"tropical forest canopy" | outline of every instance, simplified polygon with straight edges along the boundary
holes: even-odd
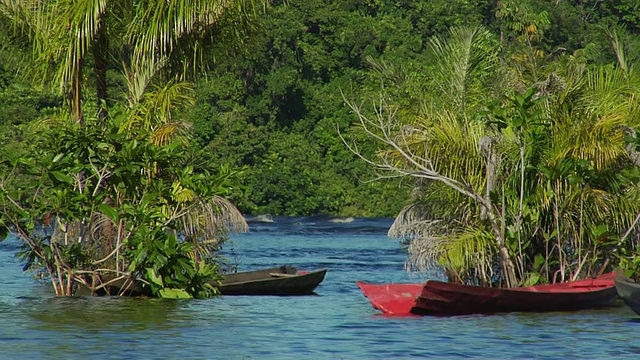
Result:
[[[351,100],[374,95],[383,85],[389,90],[388,75],[402,78],[406,86],[395,95],[407,106],[420,106],[425,97],[439,95],[425,93],[424,85],[434,80],[428,75],[434,63],[430,40],[433,36],[446,36],[450,27],[484,25],[506,49],[519,42],[524,26],[538,26],[540,39],[533,46],[542,53],[541,60],[550,61],[571,56],[581,56],[590,64],[613,64],[617,58],[609,38],[602,27],[614,24],[626,27],[618,33],[628,50],[629,63],[637,53],[635,44],[640,25],[638,4],[631,0],[607,1],[420,1],[347,1],[314,2],[288,1],[269,7],[255,22],[253,32],[242,39],[242,43],[218,48],[204,59],[209,70],[195,79],[196,102],[180,118],[192,123],[195,136],[192,145],[205,151],[200,161],[246,168],[242,188],[232,198],[244,214],[303,215],[322,213],[350,216],[395,216],[409,198],[411,185],[392,179],[382,182],[371,182],[377,175],[349,151],[338,136],[338,130],[348,133],[356,117],[345,104],[342,93]],[[4,145],[10,147],[25,138],[20,127],[64,103],[56,88],[47,88],[24,63],[33,50],[26,41],[9,35],[9,24],[3,23],[0,75],[0,121]],[[116,89],[124,87],[125,80],[112,66],[107,71],[107,87]],[[497,18],[500,2],[522,7],[522,14]],[[111,105],[128,101],[111,91],[107,102]],[[525,18],[545,14],[543,22]],[[87,74],[89,83],[96,80]]]
[[[138,274],[161,296],[200,296],[208,291],[203,281],[217,271],[197,265],[204,259],[211,259],[229,231],[244,228],[238,213],[282,215],[326,214],[397,218],[389,234],[407,241],[411,268],[438,267],[453,281],[506,286],[577,278],[619,265],[636,268],[639,180],[636,132],[639,123],[637,59],[640,55],[640,5],[634,0],[474,0],[387,1],[383,0],[281,1],[238,1],[227,7],[198,1],[183,9],[174,1],[121,3],[107,1],[69,8],[64,2],[0,0],[0,108],[5,226],[28,240],[27,265],[42,264],[58,281],[59,293],[71,292],[69,279],[92,284],[105,265],[116,274]],[[53,234],[35,232],[41,222],[58,224]],[[68,243],[86,235],[89,242]],[[178,269],[188,267],[188,277]]]

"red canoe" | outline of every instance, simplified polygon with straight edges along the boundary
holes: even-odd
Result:
[[[608,273],[595,278],[555,284],[515,288],[494,288],[464,285],[431,280],[421,284],[373,284],[358,282],[356,283],[375,308],[389,315],[448,315],[487,314],[503,312],[533,312],[570,311],[596,307],[608,304],[616,298],[615,273]]]

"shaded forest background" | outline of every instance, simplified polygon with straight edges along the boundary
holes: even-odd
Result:
[[[432,81],[424,75],[434,62],[428,44],[430,37],[446,34],[451,26],[482,24],[508,45],[515,24],[496,16],[499,0],[442,0],[418,1],[358,0],[331,0],[322,2],[299,1],[275,1],[258,20],[253,33],[237,46],[217,50],[207,61],[209,70],[196,81],[197,104],[180,116],[192,123],[196,137],[191,145],[200,151],[194,161],[219,166],[243,167],[243,187],[230,196],[244,214],[305,215],[324,213],[344,216],[394,217],[409,200],[412,184],[400,180],[374,181],[376,174],[344,145],[338,133],[348,134],[356,118],[343,99],[373,99],[390,76],[398,77],[403,86],[387,90],[408,104],[421,102],[424,83]],[[583,56],[592,64],[615,63],[616,57],[604,27],[617,26],[632,59],[640,55],[640,4],[635,0],[530,0],[515,2],[531,8],[533,14],[545,13],[550,21],[537,47],[546,57]],[[26,125],[64,105],[56,89],[48,89],[29,69],[30,50],[28,44],[10,36],[10,29],[0,23],[0,142],[3,152],[28,151],[29,135]],[[114,72],[108,74],[109,87],[123,87],[123,79]],[[376,149],[372,146],[362,152],[374,153]],[[108,101],[115,103],[124,99],[114,98]]]

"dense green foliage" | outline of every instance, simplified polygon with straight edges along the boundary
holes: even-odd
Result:
[[[66,285],[61,281],[57,286],[73,286],[73,281],[89,281],[84,275],[107,267],[115,275],[129,271],[133,276],[147,278],[153,294],[160,292],[165,297],[176,297],[170,293],[184,292],[190,296],[201,297],[214,290],[208,283],[215,274],[215,268],[207,264],[196,264],[193,257],[194,243],[177,241],[178,223],[175,218],[175,211],[185,206],[182,192],[177,184],[188,184],[191,190],[206,199],[225,186],[224,178],[205,173],[195,173],[188,163],[189,155],[177,144],[160,148],[151,143],[148,136],[139,136],[134,142],[111,124],[90,123],[85,126],[52,122],[50,127],[29,154],[7,154],[7,164],[12,166],[12,172],[6,172],[2,182],[9,199],[21,199],[21,207],[4,207],[3,217],[11,222],[15,231],[29,244],[29,250],[23,254],[27,267],[48,274],[50,264],[63,267],[68,274]],[[105,232],[118,233],[118,243],[112,243]],[[121,259],[109,256],[122,246]],[[119,225],[104,230],[103,226],[107,220]],[[84,177],[83,186],[76,186],[79,176]]]
[[[234,194],[233,198],[243,212],[251,214],[306,214],[325,213],[366,216],[394,216],[408,200],[408,187],[395,180],[371,182],[376,177],[370,168],[356,160],[337,135],[339,130],[347,134],[354,118],[345,105],[341,93],[350,98],[373,96],[383,82],[405,103],[415,102],[424,90],[424,72],[432,67],[433,59],[428,46],[429,38],[447,31],[451,26],[483,24],[502,38],[515,40],[525,21],[514,14],[544,14],[548,21],[541,49],[550,56],[566,53],[588,57],[594,64],[615,61],[615,55],[601,26],[616,22],[628,28],[620,34],[632,40],[631,34],[638,34],[638,6],[632,1],[511,1],[515,9],[510,15],[497,20],[498,1],[443,1],[408,2],[352,0],[315,3],[296,1],[280,3],[268,9],[257,25],[258,31],[245,39],[242,46],[219,48],[209,59],[209,72],[197,82],[197,104],[183,116],[193,123],[196,137],[195,147],[206,149],[206,155],[200,161],[246,166],[245,191]],[[29,86],[25,79],[14,76],[16,61],[3,61],[0,76],[1,126],[18,125],[36,117],[50,106],[60,104],[60,100]],[[7,42],[1,57],[14,60],[25,56],[16,45]],[[122,79],[110,73],[108,83],[112,86],[122,86]],[[3,135],[12,137],[16,130],[6,126]],[[625,42],[632,49],[638,42],[634,40]]]
[[[354,118],[345,106],[341,92],[351,99],[375,96],[381,83],[404,104],[418,103],[428,79],[423,76],[432,66],[434,60],[428,46],[429,38],[446,31],[451,26],[484,24],[498,34],[515,39],[518,35],[513,29],[521,29],[517,19],[500,21],[496,18],[497,1],[446,1],[410,2],[372,1],[328,1],[320,3],[294,1],[271,8],[261,22],[263,33],[251,38],[247,46],[239,50],[226,49],[216,56],[207,77],[197,83],[198,101],[194,109],[185,116],[194,123],[200,146],[205,147],[213,162],[227,161],[249,167],[246,180],[247,192],[233,196],[244,213],[297,214],[330,213],[344,215],[375,216],[394,216],[408,199],[407,185],[394,180],[368,182],[377,176],[348,151],[338,136],[338,130],[348,134]],[[594,64],[615,61],[615,55],[601,26],[613,19],[615,9],[624,7],[573,2],[521,1],[522,5],[530,5],[532,14],[546,11],[549,23],[542,49],[552,56],[588,48],[584,53]],[[630,11],[624,14],[632,18],[634,13]],[[638,33],[630,25],[628,31]]]
[[[635,0],[477,0],[390,1],[386,0],[334,0],[320,1],[272,1],[266,12],[246,28],[246,19],[224,18],[222,23],[239,27],[216,27],[210,34],[225,46],[211,47],[206,41],[147,63],[129,62],[127,45],[144,57],[145,42],[131,35],[144,33],[144,26],[121,30],[129,25],[118,16],[113,17],[105,48],[98,37],[88,46],[99,51],[80,54],[84,66],[105,71],[79,74],[83,81],[98,92],[83,91],[81,99],[54,96],[28,76],[21,62],[33,49],[18,35],[9,39],[10,29],[0,27],[0,38],[7,40],[0,57],[0,124],[6,153],[26,151],[34,139],[25,125],[69,103],[103,117],[101,102],[126,108],[123,129],[145,128],[154,143],[171,144],[170,127],[190,141],[189,159],[177,164],[203,169],[243,168],[241,186],[229,187],[225,193],[245,214],[302,215],[325,213],[348,216],[396,216],[407,205],[422,209],[419,221],[436,220],[458,225],[444,229],[448,246],[430,252],[453,279],[490,283],[504,281],[509,285],[577,276],[584,270],[606,265],[610,254],[622,254],[622,264],[635,252],[635,242],[625,243],[625,228],[633,224],[637,206],[629,195],[636,181],[631,159],[622,153],[625,148],[621,129],[635,126],[637,112],[631,104],[638,99],[633,67],[640,55],[640,7]],[[452,171],[446,175],[460,184],[463,192],[404,173],[382,173],[362,159],[393,159],[394,153],[374,140],[391,127],[365,133],[357,123],[375,110],[374,103],[398,116],[398,137],[419,128],[438,133],[427,140],[418,136],[408,149],[414,154],[438,154],[433,163]],[[504,159],[496,180],[488,178],[479,145],[483,135],[494,139]],[[183,246],[178,241],[162,238],[168,248]],[[195,96],[191,98],[185,79],[193,80]],[[401,156],[387,165],[398,168],[404,161]],[[201,69],[191,64],[206,65],[205,73],[182,70]],[[137,75],[145,86],[138,88],[132,80]],[[401,235],[415,238],[419,232],[405,231]],[[603,207],[615,213],[607,220]],[[487,194],[473,190],[488,186]],[[162,52],[174,48],[158,44]],[[156,77],[154,65],[163,69]],[[74,79],[63,71],[63,80]],[[144,237],[153,239],[151,228]],[[596,102],[599,95],[609,103]],[[352,140],[360,147],[349,149]],[[182,124],[192,125],[190,134]],[[83,114],[72,114],[78,122]]]
[[[367,136],[377,142],[382,150],[373,156],[357,149],[357,139],[352,149],[381,171],[416,179],[413,202],[403,209],[390,231],[390,235],[408,239],[411,264],[418,268],[433,267],[444,271],[451,281],[492,286],[513,286],[551,281],[564,281],[598,273],[618,263],[617,255],[636,252],[638,202],[637,191],[638,155],[629,141],[636,137],[640,122],[637,98],[640,93],[639,78],[633,64],[638,52],[633,43],[624,41],[625,30],[601,23],[598,28],[610,41],[608,47],[614,54],[612,61],[602,60],[589,48],[553,50],[546,36],[552,22],[549,13],[523,1],[500,1],[496,11],[498,33],[492,33],[482,26],[453,27],[448,34],[431,38],[431,65],[422,72],[422,107],[408,104],[382,88],[383,102],[376,103],[374,112],[353,101],[349,102]]]

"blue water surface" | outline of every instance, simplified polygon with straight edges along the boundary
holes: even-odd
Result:
[[[462,358],[501,359],[571,359],[640,358],[640,318],[622,304],[610,308],[569,313],[537,314],[516,313],[487,316],[385,318],[372,308],[355,284],[356,279],[374,282],[420,282],[430,274],[407,274],[404,269],[405,253],[399,242],[386,236],[391,219],[338,219],[327,217],[287,218],[250,218],[250,233],[235,236],[225,250],[226,255],[237,260],[241,271],[288,264],[304,269],[328,268],[327,276],[314,295],[298,297],[240,296],[197,300],[174,300],[115,298],[56,298],[47,283],[35,281],[29,273],[23,273],[19,261],[12,256],[18,249],[18,241],[10,238],[0,245],[0,359],[399,359],[422,358],[447,359]]]

